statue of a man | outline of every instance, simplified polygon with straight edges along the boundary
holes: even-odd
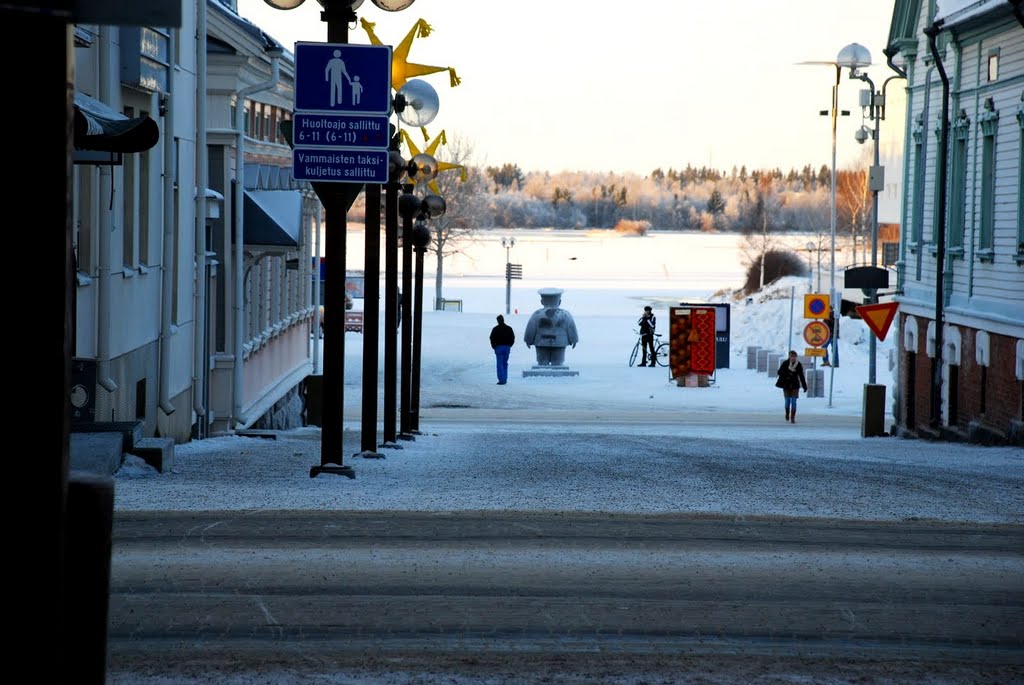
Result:
[[[544,288],[539,290],[543,307],[532,314],[525,329],[524,340],[527,347],[536,346],[537,365],[550,366],[563,365],[566,345],[574,348],[579,339],[573,316],[567,311],[560,308],[562,289],[556,288]]]

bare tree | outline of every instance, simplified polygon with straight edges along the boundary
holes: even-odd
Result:
[[[431,219],[428,224],[433,237],[427,251],[434,254],[436,262],[435,281],[435,309],[440,309],[444,300],[443,291],[444,262],[446,258],[461,253],[472,240],[485,214],[488,195],[484,175],[469,165],[473,155],[473,145],[464,138],[454,137],[434,155],[438,160],[453,166],[438,174],[435,180],[436,191],[446,202],[446,213],[440,217]]]
[[[744,240],[742,251],[745,257],[750,263],[759,262],[760,287],[764,288],[766,271],[765,264],[766,256],[775,246],[776,240],[770,233],[775,223],[775,216],[780,208],[780,201],[775,189],[775,180],[772,173],[768,171],[758,171],[753,174],[757,188],[757,197],[754,212],[756,226],[746,225],[743,229]]]
[[[873,199],[869,186],[869,181],[867,168],[870,164],[869,150],[865,150],[861,155],[856,168],[837,172],[837,231],[841,228],[845,228],[852,240],[853,265],[858,264],[858,238],[860,238],[863,262],[867,263],[866,252],[868,240],[866,236],[868,219]]]

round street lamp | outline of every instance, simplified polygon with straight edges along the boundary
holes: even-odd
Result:
[[[400,120],[407,125],[421,128],[432,122],[439,110],[439,100],[436,90],[428,83],[421,79],[413,79],[408,81],[398,90],[395,100],[395,110]]]
[[[412,5],[415,0],[370,0],[377,7],[385,11],[394,12],[403,10]],[[303,4],[304,0],[264,0],[267,4],[277,9],[286,10],[294,9]],[[350,7],[354,10],[359,8],[362,4],[364,0],[351,0]],[[328,0],[317,0],[323,7]]]

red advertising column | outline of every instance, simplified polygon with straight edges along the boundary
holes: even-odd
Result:
[[[711,375],[715,373],[716,321],[716,312],[714,307],[673,307],[670,311],[670,368],[673,379],[680,379],[692,375]]]

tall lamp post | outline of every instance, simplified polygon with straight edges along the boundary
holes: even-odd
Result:
[[[899,78],[906,78],[902,74],[886,78],[881,91],[876,91],[873,81],[865,74],[855,68],[851,70],[850,78],[865,81],[869,87],[869,91],[862,91],[862,106],[867,109],[869,119],[873,121],[873,129],[870,133],[873,143],[873,161],[869,173],[869,189],[872,194],[871,267],[878,267],[879,194],[884,188],[884,169],[880,163],[880,123],[885,117],[885,91],[890,81]],[[876,368],[877,346],[875,335],[869,338],[869,383],[874,385],[876,378]],[[857,131],[856,140],[862,144],[868,136],[866,126]],[[878,298],[877,289],[872,288],[867,300],[867,304],[876,304]]]
[[[815,247],[813,242],[808,241],[805,245],[805,248],[808,252],[808,266],[809,274],[808,278],[809,282],[808,288],[808,292],[814,293],[814,272],[811,254]]]
[[[344,296],[346,253],[347,211],[362,188],[362,184],[318,181],[312,184],[325,209],[325,247],[329,276],[324,301],[325,310],[335,312],[324,321],[325,335],[325,350],[338,344],[340,351],[325,354],[321,446],[321,464],[310,469],[310,478],[326,472],[355,478],[354,469],[343,464],[344,325]],[[320,19],[327,24],[327,43],[348,43],[348,26],[357,20],[355,11],[363,4],[363,0],[317,0],[323,8]],[[375,6],[386,11],[398,11],[411,5],[414,0],[371,0]],[[299,7],[305,0],[264,0],[267,4],[277,9],[290,10]]]
[[[422,348],[423,282],[424,278],[423,269],[424,255],[431,240],[431,232],[426,225],[426,219],[441,217],[446,212],[446,201],[440,196],[428,193],[421,203],[422,213],[415,223],[411,237],[415,255],[414,306],[411,393],[410,403],[411,409],[411,417],[410,426],[413,433],[419,434],[420,379]]]
[[[510,315],[510,298],[511,292],[512,272],[510,258],[510,249],[515,246],[516,241],[514,237],[502,237],[501,244],[506,250],[506,315]]]
[[[869,189],[872,195],[871,240],[871,267],[878,267],[878,193],[884,186],[883,170],[879,162],[879,129],[881,117],[881,110],[884,101],[881,93],[876,93],[874,83],[866,74],[862,73],[856,68],[851,68],[850,78],[862,80],[868,84],[867,102],[862,104],[867,108],[869,119],[874,121],[874,128],[870,135],[873,141],[873,159],[869,174]],[[876,364],[877,348],[876,337],[872,335],[869,339],[869,355],[868,384],[876,383]],[[865,299],[865,304],[873,304],[877,302],[877,288],[870,288]],[[862,143],[867,139],[866,129],[862,126],[855,137],[858,142]],[[866,52],[866,61],[870,63],[870,53]]]
[[[835,281],[835,258],[837,221],[836,174],[837,139],[837,121],[839,116],[849,116],[849,110],[839,111],[838,95],[842,68],[857,69],[870,64],[870,54],[864,46],[854,43],[842,48],[834,62],[802,62],[802,64],[822,64],[834,67],[835,73],[835,80],[832,90],[832,101],[830,111],[820,111],[822,115],[829,114],[831,119],[831,164],[830,223],[830,271],[829,288],[831,313],[834,321],[838,322]],[[835,368],[839,365],[838,338],[834,333],[830,341],[832,346],[829,400],[828,407],[832,408]]]
[[[408,165],[408,179],[412,183],[405,184],[403,193],[399,198],[398,211],[403,220],[402,233],[402,269],[403,295],[406,305],[402,307],[402,325],[401,344],[399,432],[397,437],[402,440],[414,440],[412,421],[412,356],[413,348],[412,313],[411,309],[413,278],[412,269],[414,222],[420,215],[425,213],[424,201],[414,195],[413,191],[417,185],[426,185],[437,176],[437,161],[430,155],[421,153],[413,156]]]

